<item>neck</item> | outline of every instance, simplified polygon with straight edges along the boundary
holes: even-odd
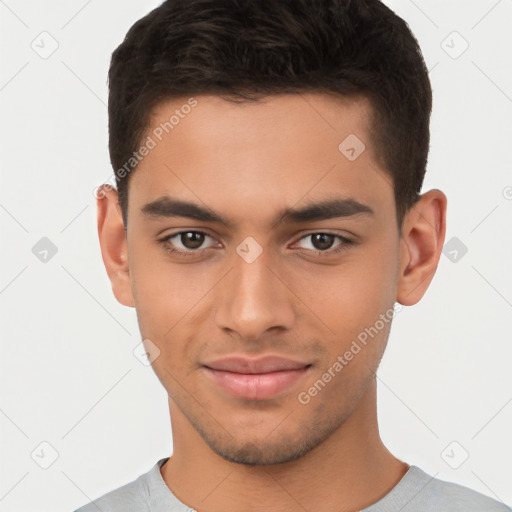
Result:
[[[406,473],[408,465],[394,457],[382,443],[378,430],[376,404],[376,383],[374,379],[347,420],[324,442],[297,460],[281,464],[262,466],[248,466],[227,461],[214,452],[203,440],[170,399],[174,451],[172,456],[161,469],[162,477],[175,496],[187,505],[199,511],[221,511],[225,512],[265,510],[269,512],[282,512],[292,510],[316,510],[320,503],[322,511],[349,512],[362,509],[376,502],[391,490]]]

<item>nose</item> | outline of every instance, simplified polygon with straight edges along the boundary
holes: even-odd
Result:
[[[293,302],[293,294],[285,280],[280,276],[278,270],[264,251],[255,261],[249,262],[235,254],[232,269],[216,288],[217,292],[215,321],[218,327],[224,330],[234,331],[241,337],[247,340],[256,340],[263,336],[268,330],[274,329],[287,330],[291,328],[296,318]]]

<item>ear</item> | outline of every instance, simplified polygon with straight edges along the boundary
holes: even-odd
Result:
[[[423,297],[436,271],[445,239],[447,198],[440,190],[434,189],[420,196],[419,200],[411,207],[404,220],[401,232],[399,271],[397,291],[397,301],[403,305],[414,305]]]
[[[108,185],[103,185],[98,189],[97,198],[97,222],[99,239],[103,261],[112,286],[113,293],[117,300],[125,306],[134,307],[128,263],[128,255],[126,235],[120,206],[119,206],[117,190]]]

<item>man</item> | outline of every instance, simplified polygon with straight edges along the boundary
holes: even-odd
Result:
[[[173,456],[159,460],[147,474],[83,507],[79,511],[312,511],[504,511],[510,508],[465,487],[439,480],[393,456],[381,441],[376,420],[376,376],[397,307],[416,304],[425,293],[436,271],[445,235],[446,197],[439,189],[420,194],[427,161],[432,97],[428,74],[417,43],[404,21],[377,0],[169,0],[137,22],[113,55],[109,75],[109,144],[117,189],[104,185],[98,192],[98,228],[103,258],[117,301],[135,309],[148,357],[169,398],[173,444]]]

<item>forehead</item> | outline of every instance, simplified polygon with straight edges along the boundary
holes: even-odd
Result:
[[[149,121],[148,134],[153,134],[162,147],[173,142],[175,146],[185,144],[197,146],[201,144],[205,149],[228,147],[232,154],[237,148],[246,155],[250,148],[237,146],[236,142],[249,141],[266,145],[268,155],[275,156],[279,153],[280,146],[286,147],[303,142],[309,142],[303,149],[310,150],[312,146],[320,147],[319,140],[324,140],[322,151],[330,143],[336,151],[341,137],[354,133],[365,142],[367,150],[373,151],[372,142],[369,135],[372,127],[372,118],[373,110],[369,99],[363,95],[353,96],[343,96],[324,93],[275,94],[258,100],[251,100],[240,102],[228,101],[214,95],[200,95],[193,98],[182,98],[165,101],[157,105],[151,112]]]
[[[370,137],[372,114],[371,103],[363,97],[342,97],[324,94],[287,94],[267,97],[261,100],[241,103],[227,101],[217,96],[203,95],[166,101],[154,108],[144,141],[152,140],[151,149],[140,162],[130,181],[129,204],[138,205],[165,195],[203,202],[213,209],[229,212],[230,208],[250,215],[262,210],[282,207],[283,202],[293,206],[303,199],[322,198],[339,191],[339,196],[352,197],[367,203],[374,201],[384,194],[393,194],[390,179],[385,171],[377,165],[372,141]]]

